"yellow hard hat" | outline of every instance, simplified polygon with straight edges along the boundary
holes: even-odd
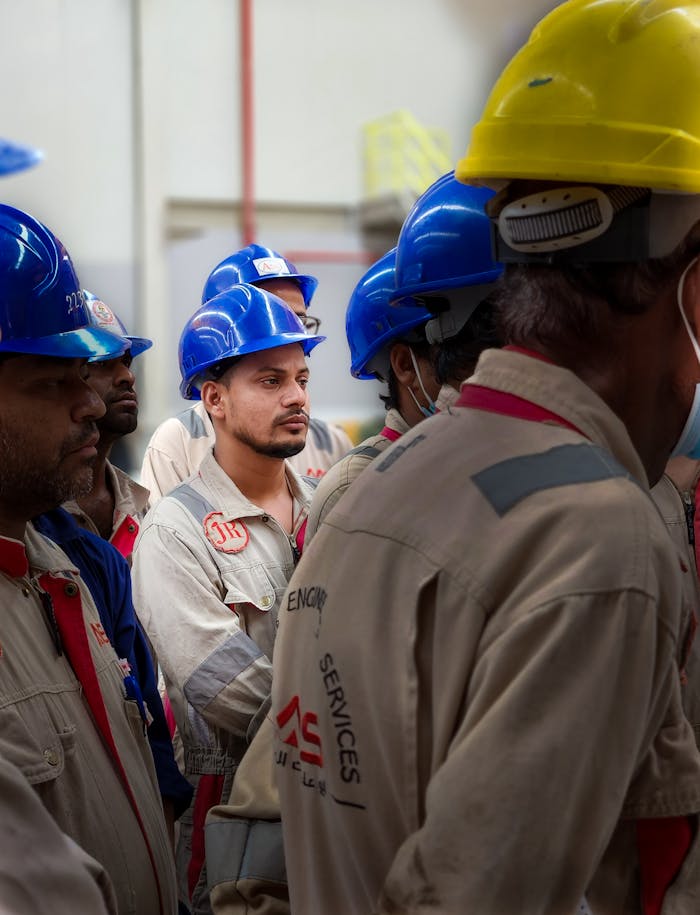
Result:
[[[621,185],[700,194],[700,2],[673,0],[568,0],[543,19],[500,76],[473,131],[467,153],[455,169],[458,180],[498,187],[507,179],[519,178]]]

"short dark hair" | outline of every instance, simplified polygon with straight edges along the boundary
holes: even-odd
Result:
[[[497,329],[492,301],[490,297],[479,304],[466,323],[456,335],[433,347],[432,358],[436,378],[441,385],[454,381],[462,381],[473,374],[480,355],[486,348],[501,347],[501,339]]]
[[[501,281],[494,295],[499,330],[505,342],[517,344],[534,341],[544,344],[580,345],[593,343],[598,338],[606,311],[619,315],[643,314],[661,296],[667,293],[678,281],[683,271],[700,251],[700,236],[695,228],[674,251],[665,257],[634,263],[565,263],[558,265],[521,264],[507,265]]]
[[[202,375],[200,385],[208,380],[213,381],[220,381],[223,376],[241,360],[244,356],[234,356],[216,363],[205,370]]]

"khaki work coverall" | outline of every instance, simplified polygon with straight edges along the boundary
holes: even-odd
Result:
[[[210,912],[206,869],[203,865],[203,819],[210,806],[229,796],[234,772],[247,747],[249,730],[254,731],[262,720],[271,688],[273,645],[277,629],[278,607],[296,562],[295,541],[306,517],[312,491],[288,465],[286,474],[295,500],[295,533],[289,536],[273,518],[246,498],[217,463],[210,449],[196,474],[165,497],[147,514],[133,558],[134,605],[157,654],[184,750],[184,774],[196,787],[191,809],[181,816],[177,856],[181,895],[192,900],[193,912]],[[202,850],[202,860],[197,864],[197,848]]]
[[[106,470],[115,500],[115,507],[111,534],[109,540],[130,563],[134,544],[141,524],[148,505],[149,495],[148,489],[140,485],[122,470],[107,461]],[[96,525],[75,501],[69,501],[62,506],[73,516],[77,523],[97,536],[101,535]]]
[[[176,416],[168,418],[154,431],[145,453],[141,470],[141,480],[150,492],[150,506],[155,505],[157,501],[196,471],[215,441],[214,429],[210,418],[201,401]],[[290,465],[300,476],[319,477],[354,446],[346,432],[340,427],[312,418],[309,424],[306,445],[302,451],[287,460]]]
[[[149,744],[137,705],[126,698],[123,670],[104,632],[91,596],[66,554],[28,525],[25,540],[29,571],[25,577],[0,576],[0,731],[3,755],[22,772],[60,828],[104,868],[113,883],[120,915],[156,915],[159,911],[157,884],[144,837],[115,765],[83,695],[83,689],[64,653],[59,654],[50,634],[37,580],[47,572],[67,583],[75,601],[75,613],[82,616],[110,727],[153,854],[162,896],[164,915],[173,915],[177,907],[174,867]]]
[[[639,818],[682,817],[700,811],[700,761],[690,726],[682,715],[677,659],[682,607],[679,558],[649,494],[645,471],[621,421],[591,389],[569,371],[516,352],[491,350],[482,355],[472,383],[520,396],[566,419],[581,431],[458,406],[415,427],[371,465],[354,485],[352,498],[330,512],[296,570],[281,609],[273,688],[273,713],[278,730],[276,759],[292,911],[340,915],[418,913],[501,915],[571,915],[585,894],[595,915],[641,915],[636,823]],[[686,915],[700,910],[700,839],[696,836],[678,877],[665,898],[663,915]]]
[[[700,614],[700,591],[695,550],[689,534],[689,525],[693,525],[693,509],[688,510],[687,506],[694,506],[696,478],[688,489],[679,490],[666,474],[650,491],[682,559],[683,579],[683,612],[681,629],[686,635],[679,642],[678,661],[681,672],[681,692],[684,712],[693,729],[696,743],[700,748],[700,636],[696,631]]]
[[[111,883],[103,867],[60,830],[24,777],[3,755],[3,741],[0,737],[0,869],[0,913],[6,915],[117,915],[116,903]]]
[[[354,448],[329,469],[320,480],[314,492],[308,518],[304,542],[307,546],[316,532],[321,522],[348,489],[351,484],[375,458],[389,447],[391,440],[380,433],[368,438]],[[385,427],[401,436],[410,428],[397,409],[389,409],[385,417]]]

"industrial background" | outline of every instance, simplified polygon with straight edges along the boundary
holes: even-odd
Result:
[[[321,281],[310,311],[319,317],[328,340],[311,358],[313,414],[356,428],[382,415],[378,384],[351,379],[343,313],[353,287],[368,265],[395,243],[400,225],[414,199],[461,155],[496,74],[542,14],[557,4],[539,0],[230,0],[1,0],[0,5],[0,69],[4,86],[0,135],[41,148],[45,158],[40,166],[3,181],[3,200],[30,212],[50,226],[70,250],[83,285],[112,305],[131,332],[151,337],[156,344],[137,364],[141,413],[126,462],[136,468],[149,435],[160,421],[185,406],[178,393],[177,343],[183,323],[197,306],[207,272],[228,253],[253,239],[278,250]]]

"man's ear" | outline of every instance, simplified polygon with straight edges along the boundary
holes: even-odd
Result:
[[[224,414],[223,406],[221,398],[222,386],[218,381],[207,380],[202,385],[200,389],[201,400],[208,414],[213,417],[219,418],[223,418]]]
[[[416,382],[416,375],[410,355],[410,347],[404,343],[394,343],[389,354],[389,359],[392,370],[399,384],[410,388]]]

